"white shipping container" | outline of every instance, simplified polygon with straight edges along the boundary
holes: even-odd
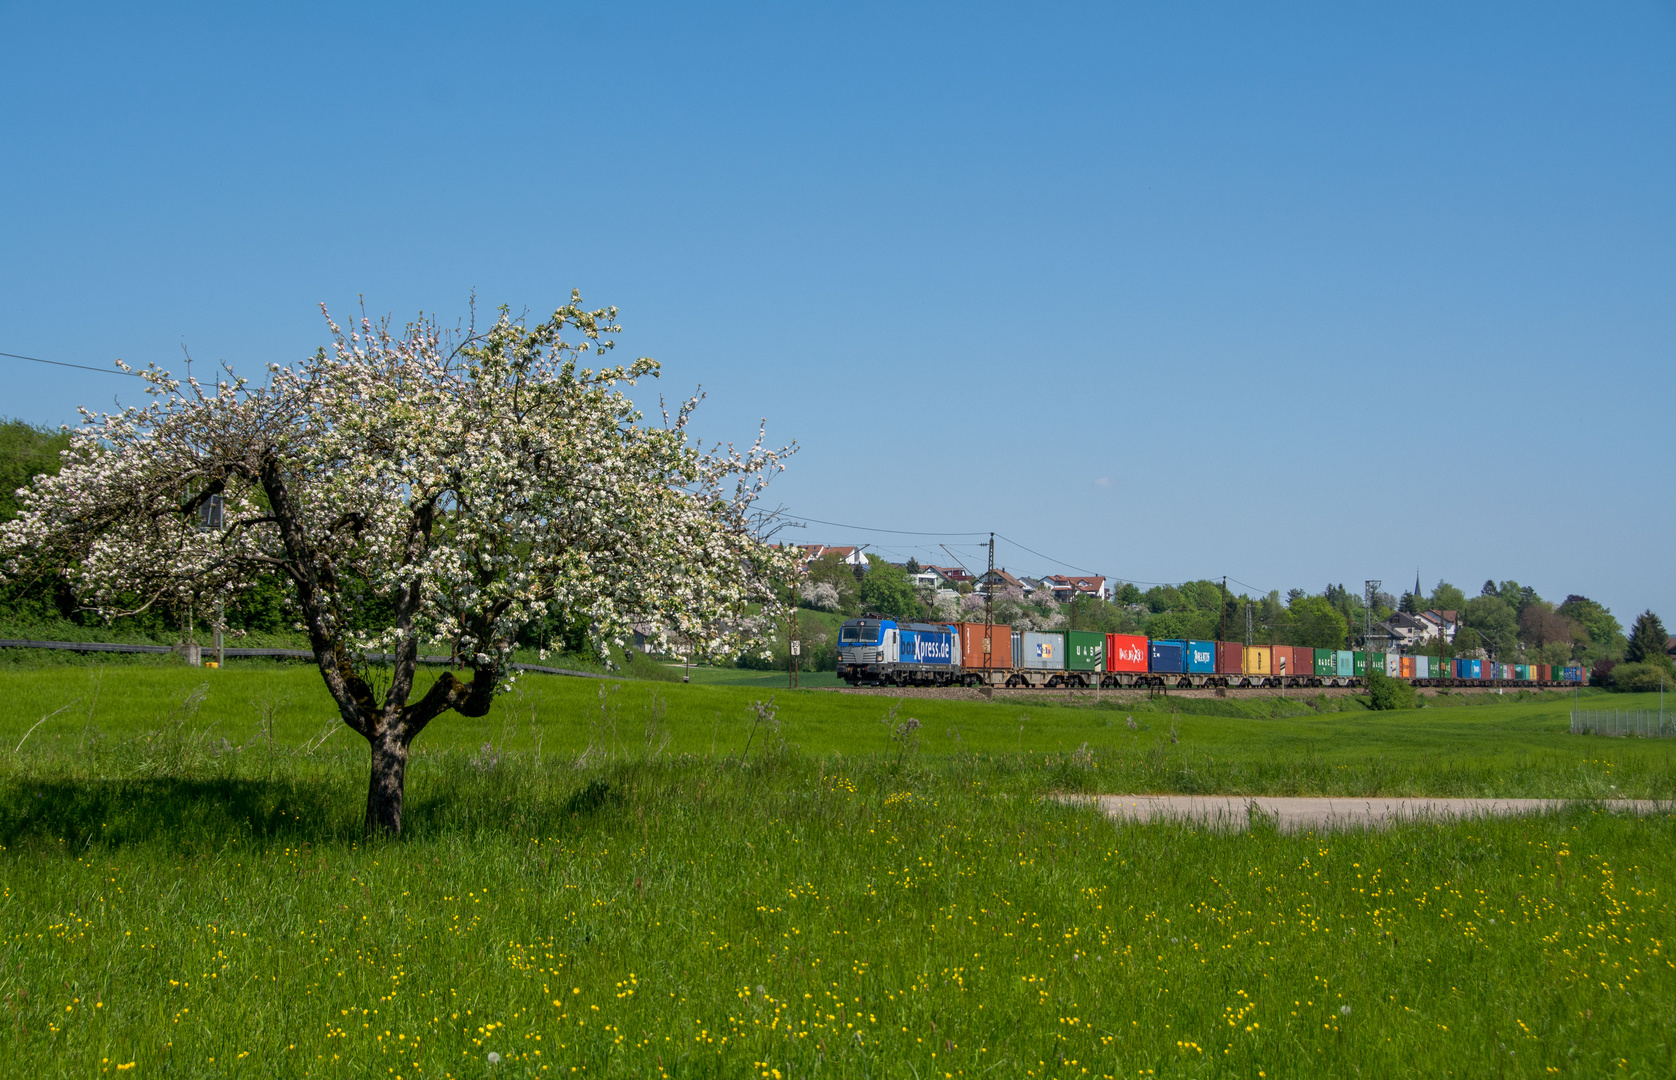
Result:
[[[1065,670],[1065,643],[1062,633],[1024,632],[1022,636],[1022,668],[1038,670]]]

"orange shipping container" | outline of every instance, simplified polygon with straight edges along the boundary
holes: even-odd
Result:
[[[1405,656],[1400,658],[1399,663],[1399,676],[1403,678],[1409,678],[1411,679],[1415,677],[1415,661],[1413,657]]]
[[[981,669],[987,668],[1010,669],[1013,665],[1012,642],[1012,628],[1008,625],[997,624],[989,628],[991,649],[985,654],[986,623],[960,623],[961,664],[964,668]]]
[[[1272,651],[1270,647],[1250,646],[1243,648],[1242,657],[1242,673],[1248,675],[1268,676],[1273,673],[1272,658]]]

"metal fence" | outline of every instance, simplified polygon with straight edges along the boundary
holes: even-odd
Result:
[[[1609,736],[1676,737],[1676,712],[1667,717],[1663,710],[1589,710],[1571,712],[1571,734],[1587,734]]]

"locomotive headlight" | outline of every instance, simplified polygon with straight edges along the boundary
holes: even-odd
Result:
[[[875,657],[876,662],[883,662],[884,654],[882,650],[876,652]]]

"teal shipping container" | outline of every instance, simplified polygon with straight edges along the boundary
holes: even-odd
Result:
[[[1213,641],[1190,640],[1187,644],[1187,670],[1191,673],[1214,673],[1216,669],[1216,647]]]
[[[1338,650],[1336,654],[1337,676],[1345,678],[1352,677],[1355,671],[1353,653],[1347,650]]]

